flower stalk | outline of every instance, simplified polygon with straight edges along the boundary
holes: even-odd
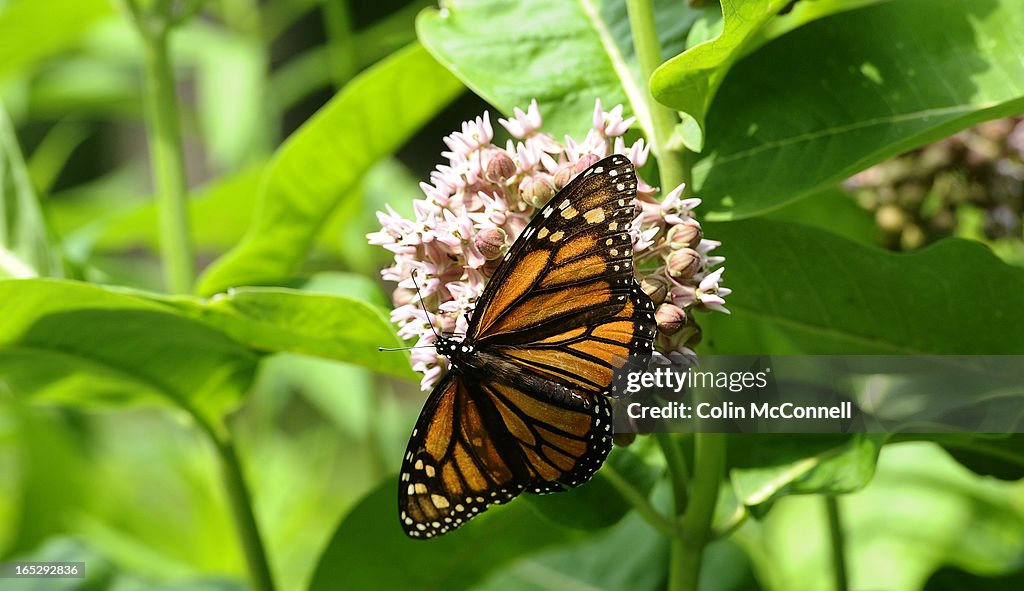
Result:
[[[712,538],[713,517],[725,464],[725,435],[697,432],[694,436],[694,467],[691,491],[686,491],[687,483],[672,473],[673,458],[680,454],[677,446],[667,438],[660,440],[669,465],[682,535],[672,541],[668,587],[670,591],[697,591],[704,548]],[[648,82],[653,72],[661,64],[661,46],[658,38],[652,0],[627,0],[632,35],[647,93],[648,105],[652,115],[652,139],[663,186],[681,185],[681,193],[688,198],[690,177],[684,148],[672,139],[678,116],[673,110],[657,102],[651,95]],[[668,273],[674,277],[692,277],[700,271],[700,245],[690,249],[690,234],[699,232],[699,226],[680,226],[673,227],[670,249],[676,243],[683,248],[673,250],[668,260]],[[705,276],[694,291],[686,294],[709,307],[722,309],[725,294],[718,290],[719,270]],[[680,316],[670,309],[661,314],[667,317]],[[696,336],[690,331],[684,331],[686,340]],[[672,328],[681,323],[673,322]]]
[[[146,126],[149,137],[149,150],[155,185],[160,233],[160,249],[164,270],[165,286],[171,293],[187,293],[191,291],[195,273],[194,251],[191,236],[187,207],[188,192],[177,95],[173,69],[170,59],[168,41],[170,32],[184,17],[174,15],[170,1],[157,1],[149,11],[144,11],[135,0],[122,1],[142,41],[145,59],[145,77]],[[188,6],[189,11],[198,10],[198,2],[192,1]]]

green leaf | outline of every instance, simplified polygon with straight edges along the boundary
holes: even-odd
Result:
[[[0,369],[0,383],[13,393],[43,397],[71,404],[124,403],[163,398],[216,426],[225,413],[235,408],[244,395],[255,371],[257,357],[228,337],[203,324],[169,311],[166,307],[128,294],[72,281],[36,279],[0,281]]]
[[[85,33],[100,19],[112,14],[112,6],[109,0],[17,0],[0,10],[0,80],[28,70],[37,63],[74,47]]]
[[[266,352],[286,352],[310,355],[356,364],[372,370],[412,380],[418,377],[410,368],[408,353],[401,352],[379,352],[379,346],[402,346],[385,312],[380,308],[351,297],[322,295],[281,288],[240,288],[207,300],[199,300],[189,297],[170,297],[161,299],[180,312],[219,330],[255,351]]]
[[[533,98],[538,101],[547,129],[580,137],[590,128],[595,99],[600,98],[605,109],[620,103],[637,116],[641,128],[651,130],[650,115],[646,107],[645,82],[641,80],[631,37],[625,3],[608,0],[587,0],[556,2],[529,0],[511,3],[498,0],[468,0],[437,10],[424,10],[417,21],[417,31],[423,44],[471,89],[508,116],[516,106],[525,109]],[[654,9],[664,56],[674,55],[683,49],[687,31],[696,19],[713,8],[695,10],[673,0],[656,0]]]
[[[60,251],[48,230],[37,193],[33,184],[10,119],[2,103],[0,103],[0,277],[26,278],[36,276],[63,276],[63,265]]]
[[[792,222],[807,225],[831,232],[848,239],[865,245],[876,246],[880,244],[880,231],[872,215],[858,206],[850,195],[839,186],[829,186],[806,198],[788,204],[765,215],[766,219]]]
[[[959,463],[976,474],[1011,481],[1024,480],[1024,434],[1016,433],[1005,435],[979,435],[960,433],[937,433],[931,434],[905,435],[901,438],[912,441],[920,440],[938,443]]]
[[[342,521],[321,557],[309,587],[310,591],[349,589],[457,590],[472,588],[491,573],[521,557],[556,544],[564,544],[581,539],[579,534],[553,524],[537,516],[522,501],[492,508],[487,513],[455,531],[429,541],[413,540],[406,536],[399,525],[396,504],[396,477],[392,477],[363,499]]]
[[[298,267],[328,215],[350,196],[365,172],[376,162],[399,147],[421,126],[462,91],[463,86],[418,45],[413,45],[383,61],[354,79],[280,148],[264,177],[252,226],[241,243],[209,268],[200,280],[198,292],[212,294],[234,286],[277,282],[290,276]]]
[[[756,33],[785,6],[787,0],[721,0],[724,26],[720,35],[697,45],[663,63],[652,75],[650,82],[651,93],[658,101],[686,114],[696,123],[696,128],[688,124],[684,127],[683,141],[691,151],[700,152],[704,145],[705,116],[718,88],[734,62],[742,56],[748,43],[756,37]]]
[[[767,506],[782,496],[796,494],[840,494],[852,492],[864,487],[872,478],[880,449],[887,435],[857,434],[851,437],[824,435],[738,435],[730,438],[733,461],[743,464],[730,470],[730,479],[737,498],[744,504],[752,507]]]
[[[644,495],[649,493],[663,472],[663,468],[647,464],[641,456],[626,448],[615,447],[607,459],[604,467],[595,474],[591,481],[582,486],[557,494],[537,496],[525,494],[525,499],[543,515],[556,523],[580,529],[598,529],[610,527],[623,519],[632,507],[601,471],[612,468]],[[643,438],[649,442],[652,438]]]
[[[800,225],[760,220],[705,225],[707,235],[724,242],[720,252],[727,257],[725,284],[735,290],[726,304],[741,320],[776,328],[802,342],[803,353],[824,354],[1020,354],[1024,352],[1024,309],[1012,296],[1024,292],[1024,270],[1004,264],[982,245],[957,239],[945,240],[923,250],[903,255],[866,247],[820,230]],[[734,322],[732,318],[717,318],[707,330],[707,339],[716,339],[713,328]],[[742,351],[719,348],[719,352],[777,354],[776,350]]]
[[[817,20],[768,44],[735,65],[719,91],[707,118],[707,146],[693,167],[693,188],[705,201],[705,219],[732,219],[756,215],[806,196],[885,159],[988,119],[1002,117],[1024,111],[1024,36],[1024,4],[1017,2],[907,0],[883,3]]]

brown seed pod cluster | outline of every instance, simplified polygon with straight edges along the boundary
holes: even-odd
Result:
[[[912,250],[954,233],[964,213],[973,209],[983,216],[983,234],[990,240],[1021,239],[1024,210],[1024,117],[1019,116],[984,123],[940,141],[912,151],[860,173],[849,180],[847,185],[862,208],[873,213],[885,247],[895,250]]]

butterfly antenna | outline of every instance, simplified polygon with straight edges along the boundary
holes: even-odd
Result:
[[[402,351],[421,348],[434,348],[434,345],[423,345],[421,346],[410,346],[393,348],[383,347],[378,347],[378,351],[383,352]]]
[[[410,275],[416,289],[419,303],[425,314],[425,317],[431,330],[435,336],[437,340],[441,340],[441,336],[434,327],[430,319],[430,315],[427,311],[423,302],[415,275],[417,270],[413,269]]]

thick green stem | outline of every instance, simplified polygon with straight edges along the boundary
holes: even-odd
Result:
[[[157,197],[160,231],[160,247],[166,286],[173,293],[185,293],[190,292],[195,273],[195,264],[187,208],[187,185],[175,81],[168,53],[168,22],[159,22],[157,15],[148,15],[137,20],[145,50],[146,80],[146,113],[149,147]],[[152,19],[158,22],[146,26]]]
[[[725,438],[720,434],[696,433],[694,469],[692,479],[693,488],[687,499],[686,483],[680,477],[678,466],[682,463],[674,459],[679,454],[677,445],[669,438],[659,439],[669,464],[675,495],[677,512],[681,512],[682,537],[673,541],[671,549],[669,580],[668,587],[670,591],[693,591],[697,589],[703,549],[711,538],[711,527],[725,460]],[[685,149],[673,139],[675,127],[679,122],[677,113],[656,101],[650,93],[648,82],[653,72],[661,64],[661,46],[657,35],[652,0],[627,0],[631,31],[647,93],[646,97],[652,118],[651,141],[659,166],[661,187],[669,191],[685,181],[689,195],[689,173]]]
[[[627,4],[633,40],[637,54],[648,103],[651,114],[652,126],[650,140],[658,162],[662,189],[668,191],[685,182],[689,185],[689,175],[686,165],[684,150],[679,142],[673,141],[674,128],[679,122],[678,115],[674,110],[656,101],[651,94],[648,83],[653,72],[661,63],[661,48],[655,25],[652,0],[628,0]]]
[[[247,487],[242,466],[227,428],[216,428],[195,411],[191,410],[192,415],[203,432],[208,436],[216,451],[221,469],[222,478],[238,536],[246,561],[251,591],[274,591],[275,588],[266,553],[253,508],[252,499]]]
[[[687,508],[682,519],[683,537],[678,555],[673,553],[679,564],[673,564],[673,571],[678,570],[682,578],[674,588],[683,591],[696,591],[698,587],[703,551],[706,545],[712,538],[712,526],[715,508],[717,503],[720,483],[725,467],[726,435],[717,433],[696,433],[695,437],[693,487]]]
[[[845,556],[845,539],[842,527],[838,498],[834,495],[825,495],[824,498],[827,514],[832,556],[835,587],[836,591],[847,591],[849,587],[846,561]]]

